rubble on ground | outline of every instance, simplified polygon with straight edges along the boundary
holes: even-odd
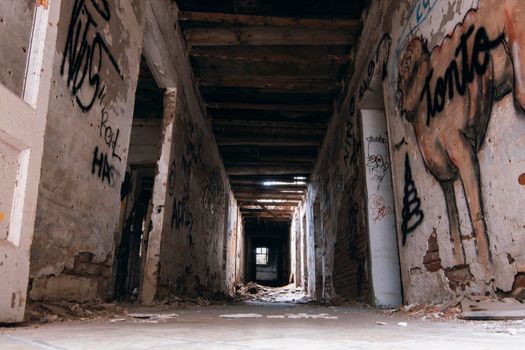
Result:
[[[105,303],[99,300],[89,302],[63,301],[51,302],[28,302],[26,310],[26,315],[25,320],[29,323],[39,323],[60,322],[78,320],[86,320],[109,319],[116,322],[131,319],[154,321],[162,320],[166,318],[174,318],[174,314],[170,316],[162,313],[146,314],[138,312],[133,314],[128,314],[128,309],[141,310],[142,307],[137,303]],[[183,309],[192,306],[205,307],[209,306],[213,303],[224,303],[225,297],[210,301],[204,297],[190,298],[182,298],[175,296],[171,296],[166,299],[149,306],[149,309],[156,308],[162,311],[166,308],[174,309]]]
[[[103,319],[113,317],[118,317],[127,316],[127,309],[115,303],[91,302],[76,302],[60,301],[58,302],[28,302],[26,310],[26,321],[33,323],[44,323],[61,321],[95,319]]]
[[[499,298],[492,296],[469,295],[461,295],[445,303],[428,305],[423,304],[419,305],[414,304],[405,306],[395,309],[385,311],[385,313],[398,314],[412,318],[427,319],[431,320],[436,319],[444,319],[451,320],[455,319],[476,320],[495,320],[516,319],[525,318],[525,305],[513,298]]]
[[[264,302],[287,303],[306,303],[310,301],[306,296],[302,288],[297,287],[293,284],[281,287],[269,287],[260,285],[254,282],[249,282],[244,284],[239,284],[236,286],[235,297],[234,297],[236,301],[257,301]]]

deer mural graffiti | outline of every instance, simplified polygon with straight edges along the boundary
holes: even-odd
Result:
[[[425,39],[414,38],[405,49],[399,62],[398,93],[399,109],[403,117],[413,125],[417,141],[425,166],[440,183],[445,196],[454,256],[456,264],[465,264],[465,255],[460,233],[458,212],[454,189],[454,181],[461,180],[476,241],[477,253],[481,263],[488,267],[492,261],[487,227],[485,222],[477,154],[483,144],[494,101],[513,91],[515,105],[521,113],[525,111],[525,54],[525,2],[517,0],[497,1],[498,0],[481,1],[480,7],[469,11],[464,19],[440,45],[429,51]]]

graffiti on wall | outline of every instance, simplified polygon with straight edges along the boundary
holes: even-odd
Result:
[[[122,161],[122,157],[117,153],[118,142],[120,134],[120,129],[116,128],[108,124],[109,118],[109,114],[107,111],[107,107],[104,107],[102,111],[99,127],[99,135],[102,139],[107,147],[109,147],[111,151],[111,156],[119,161]]]
[[[190,245],[192,245],[192,237],[193,219],[193,215],[189,203],[189,196],[185,195],[179,200],[173,195],[173,210],[171,220],[171,229],[176,228],[178,231],[183,229],[187,230],[187,240]]]
[[[445,196],[454,256],[458,265],[465,262],[464,250],[461,238],[457,205],[453,183],[460,178],[465,193],[469,214],[476,239],[477,254],[486,267],[491,261],[490,245],[485,221],[480,178],[481,174],[477,157],[484,140],[494,103],[512,90],[515,104],[520,111],[525,111],[525,75],[521,68],[525,63],[525,38],[523,27],[515,25],[525,20],[525,3],[517,0],[498,1],[488,0],[480,2],[480,9],[471,9],[450,35],[445,38],[440,46],[430,51],[422,38],[414,38],[405,49],[398,63],[398,103],[402,116],[413,125],[419,148],[427,169],[440,183]]]
[[[378,194],[374,194],[369,197],[369,204],[370,214],[372,218],[373,223],[376,223],[380,221],[388,215],[391,215],[393,212],[391,207],[386,205],[384,197]]]
[[[366,73],[364,77],[360,82],[358,88],[358,93],[354,96],[351,97],[348,105],[349,115],[349,119],[345,121],[344,161],[347,166],[353,166],[357,164],[362,145],[360,138],[355,127],[355,118],[357,105],[365,95],[366,91],[369,90],[378,66],[381,68],[381,79],[384,80],[387,75],[387,67],[388,57],[391,45],[391,37],[386,33],[381,39],[373,55],[366,68]]]
[[[377,136],[371,136],[367,137],[368,146],[367,147],[367,154],[366,165],[370,174],[375,178],[378,183],[377,191],[379,189],[383,180],[387,173],[390,168],[390,163],[388,155],[387,142],[385,137],[379,135]]]
[[[85,112],[89,111],[95,103],[96,99],[104,96],[106,88],[101,75],[106,61],[123,81],[124,79],[122,71],[116,59],[111,52],[107,43],[99,30],[103,27],[100,22],[108,22],[111,17],[111,12],[107,0],[98,1],[91,0],[89,6],[87,0],[75,0],[70,20],[67,37],[60,69],[60,74],[67,77],[67,84],[81,109]],[[101,20],[97,20],[97,14]]]
[[[115,187],[115,170],[114,166],[110,162],[110,160],[107,153],[99,152],[98,146],[94,148],[91,173],[99,178],[103,183],[107,183],[111,187]]]
[[[118,152],[120,129],[111,125],[109,103],[106,99],[107,93],[107,87],[103,80],[103,72],[106,64],[110,66],[110,70],[114,73],[123,81],[124,77],[121,69],[102,34],[103,27],[111,18],[111,10],[108,0],[75,0],[71,14],[60,70],[60,74],[66,79],[67,85],[81,110],[86,113],[90,111],[98,100],[101,107],[99,123],[99,136],[107,150],[103,152],[102,147],[96,146],[93,152],[93,158],[91,164],[91,173],[96,176],[104,183],[114,188],[119,174],[113,163],[122,161],[122,157]]]
[[[401,228],[402,234],[402,244],[405,246],[408,235],[414,231],[422,222],[424,218],[424,214],[421,208],[421,202],[412,176],[412,172],[409,158],[407,152],[405,159],[404,191],[402,213],[402,224]]]

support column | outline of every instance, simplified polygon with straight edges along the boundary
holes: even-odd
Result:
[[[177,88],[168,88],[165,93],[164,100],[164,113],[162,127],[162,133],[163,137],[160,157],[157,163],[157,170],[154,182],[152,198],[153,210],[151,216],[151,230],[149,234],[146,255],[146,260],[144,270],[142,276],[142,281],[140,295],[140,300],[142,304],[151,305],[154,301],[157,295],[158,281],[160,270],[160,253],[165,217],[165,204],[168,198],[168,190],[167,190],[170,167],[170,163],[174,150],[172,145],[175,126],[175,119],[177,92]]]

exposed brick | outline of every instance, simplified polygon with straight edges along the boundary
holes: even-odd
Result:
[[[456,291],[459,289],[463,291],[465,290],[467,286],[470,286],[470,282],[474,280],[474,276],[472,274],[468,265],[460,265],[449,269],[445,269],[445,274],[449,282],[449,286],[452,290]]]
[[[437,233],[435,228],[430,236],[428,242],[428,249],[423,259],[423,263],[429,272],[434,272],[438,271],[442,269],[441,260],[439,254],[439,247],[437,239]]]

